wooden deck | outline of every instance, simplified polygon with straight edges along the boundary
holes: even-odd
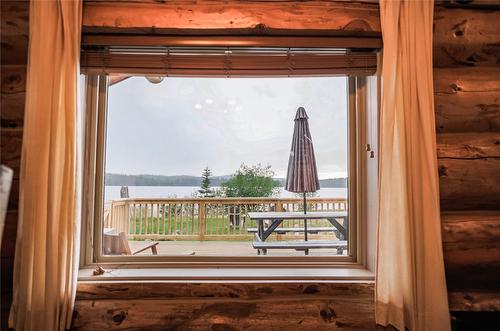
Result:
[[[284,220],[282,226],[293,231],[278,231],[270,236],[269,240],[288,241],[303,240],[303,224],[301,220],[303,207],[302,199],[296,198],[171,198],[166,199],[123,199],[112,201],[104,221],[104,228],[113,229],[117,232],[126,232],[132,251],[144,244],[144,240],[159,241],[158,255],[236,256],[257,256],[257,250],[252,247],[255,234],[247,229],[256,228],[257,222],[249,218],[249,213],[256,211],[279,212],[295,212],[296,217]],[[334,231],[310,231],[314,228],[323,229],[332,225],[324,216],[345,217],[348,207],[346,198],[323,198],[315,197],[308,200],[309,215],[317,214],[316,218],[309,221],[310,240],[337,240],[340,236]],[[282,250],[270,252],[270,256],[303,256],[305,253],[292,249],[282,249]],[[338,255],[336,248],[311,249],[311,255],[322,256]],[[139,255],[146,255],[151,253],[145,252]],[[346,220],[339,220],[344,224]]]
[[[252,248],[252,241],[178,241],[159,241],[158,250],[158,255],[178,255],[215,256],[257,256],[256,249]],[[299,252],[292,249],[281,249],[283,250],[269,251],[267,256],[304,256],[304,252]],[[337,249],[311,249],[308,256],[328,256],[337,255]],[[144,245],[144,241],[129,241],[132,251],[137,246]],[[138,254],[139,255],[150,255],[151,251]],[[346,250],[343,255],[347,255]]]

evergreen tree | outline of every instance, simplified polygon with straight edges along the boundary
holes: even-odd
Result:
[[[203,197],[213,197],[213,192],[211,188],[210,189],[211,181],[211,177],[212,175],[211,170],[207,167],[203,170],[202,174],[201,187],[198,191]]]

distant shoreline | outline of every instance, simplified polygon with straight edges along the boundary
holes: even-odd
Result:
[[[108,186],[185,186],[200,186],[201,181],[201,177],[197,176],[181,175],[172,176],[158,175],[130,175],[106,173],[105,178],[105,185]],[[320,179],[320,186],[324,188],[347,188],[347,178],[344,177],[340,178]],[[215,176],[211,177],[211,186],[220,186],[223,182],[227,181],[231,178],[230,174],[225,176]],[[285,180],[284,178],[275,178],[280,184],[280,186],[284,186]]]

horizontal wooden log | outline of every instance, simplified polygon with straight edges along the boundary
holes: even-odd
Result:
[[[464,94],[453,97],[445,95],[435,95],[436,129],[437,132],[498,131],[500,131],[500,100],[498,92],[484,92],[479,94]]]
[[[1,57],[2,65],[9,64],[26,64],[27,62],[29,14],[29,1],[1,1],[0,3],[1,8],[0,12],[1,18],[1,26],[0,30],[1,38]]]
[[[19,178],[20,163],[22,143],[23,130],[18,128],[14,129],[6,128],[2,128],[0,135],[0,151],[1,149],[0,160],[1,164],[8,166],[14,170],[14,180]]]
[[[12,259],[13,261],[15,250],[15,246],[17,230],[18,218],[18,214],[17,210],[12,210],[7,212],[6,216],[3,236],[1,242],[1,255],[2,259]],[[5,276],[5,274],[8,270],[3,268],[2,272],[2,276]]]
[[[436,120],[437,132],[491,131],[500,131],[500,83],[498,79],[500,75],[500,67],[487,68],[474,67],[470,68],[434,68],[434,85]]]
[[[203,300],[171,301],[152,299],[144,300],[130,300],[126,302],[119,300],[91,301],[77,301],[75,308],[76,312],[72,330],[163,330],[167,329],[176,330],[261,330],[265,329],[294,330],[372,330],[375,324],[374,319],[373,302],[336,302],[332,300],[303,300],[284,300],[279,300],[268,302],[240,301],[232,300],[224,302],[207,299]]]
[[[437,157],[443,159],[470,159],[493,158],[500,158],[500,132],[488,132],[482,133],[472,132],[470,133],[445,133],[437,135]]]
[[[336,35],[380,35],[380,22],[378,4],[374,3],[355,3],[328,1],[228,1],[219,3],[200,1],[182,2],[170,1],[161,3],[157,1],[143,1],[119,3],[111,1],[85,1],[83,9],[83,31],[95,33],[180,34],[245,34],[263,35],[263,34],[332,33]]]
[[[25,93],[21,93],[5,94],[2,93],[0,96],[0,105],[1,113],[0,111],[1,125],[4,128],[19,128],[23,126],[24,115],[25,97]]]
[[[465,212],[448,212],[442,213],[441,223],[445,268],[448,289],[452,291],[470,288],[495,288],[498,284],[498,276],[500,272],[500,211],[483,211],[473,212],[467,211]]]
[[[462,159],[442,159],[438,159],[439,163],[440,197],[441,207],[442,211],[453,210],[479,210],[498,209],[500,205],[500,173],[500,158]]]
[[[498,285],[498,276],[500,273],[500,247],[497,245],[487,245],[480,243],[464,243],[462,244],[448,244],[443,246],[445,270],[448,288],[452,290],[468,288],[496,288]]]
[[[26,92],[26,65],[2,65],[2,70],[0,73],[1,81],[0,85],[1,93],[5,94],[22,93]]]
[[[0,52],[2,59],[2,64],[9,64],[22,65],[27,63],[28,53],[28,36],[6,36],[2,38]]]
[[[441,213],[442,235],[443,244],[465,244],[470,243],[474,244],[479,243],[486,246],[495,244],[500,248],[500,210],[496,211],[465,211],[445,212]]]
[[[1,111],[0,114],[2,127],[7,127],[14,128],[22,126],[24,114],[26,79],[26,65],[2,65],[2,69],[0,72],[1,81],[0,88],[0,107]]]
[[[500,67],[474,67],[452,68],[435,68],[433,69],[434,87],[434,94],[445,94],[454,95],[467,94],[477,92],[500,92],[500,82],[498,78],[500,74]]]
[[[434,13],[433,55],[434,61],[434,66],[439,67],[462,66],[496,66],[500,61],[500,15],[500,11],[492,9],[484,10],[474,10],[451,8],[437,6]]]
[[[170,298],[144,298],[150,291],[136,292],[140,285],[132,285],[127,288],[143,298],[134,298],[120,299],[111,293],[111,287],[101,293],[106,296],[110,294],[115,298],[101,300],[77,299],[73,323],[73,330],[119,329],[136,330],[162,330],[166,328],[182,330],[259,330],[263,329],[304,330],[316,329],[323,330],[371,330],[374,326],[373,285],[341,284],[211,284],[158,284],[148,285],[153,292],[157,290],[165,292],[165,288],[170,288]],[[118,292],[126,298],[129,294],[121,287]],[[186,288],[193,288],[186,293]],[[338,292],[334,289],[343,288]],[[78,292],[82,291],[80,284]]]
[[[484,311],[489,311],[496,312],[500,311],[500,290],[496,289],[492,290],[473,290],[453,291],[448,293],[448,297],[449,305],[451,311],[477,311],[475,312]]]
[[[317,283],[313,282],[289,283],[202,283],[192,282],[188,283],[134,282],[103,282],[99,283],[93,282],[79,282],[76,296],[76,300],[129,299],[162,298],[166,299],[181,298],[210,298],[229,299],[233,298],[244,299],[263,299],[267,297],[307,296],[305,297],[315,296],[346,299],[355,294],[365,297],[373,296],[373,282],[359,283]]]
[[[478,9],[493,9],[497,10],[500,9],[500,2],[497,0],[466,0],[468,1],[460,0],[436,0],[436,4],[442,5],[449,8],[462,8],[471,10]]]
[[[7,0],[1,2],[1,20],[0,24],[1,32],[0,32],[2,37],[7,36],[13,36],[28,35],[29,29],[29,7],[30,1],[26,0]]]
[[[493,132],[485,133],[453,133],[437,135],[437,151],[439,166],[440,188],[441,206],[442,210],[493,209],[498,209],[500,205],[500,170],[500,133]]]

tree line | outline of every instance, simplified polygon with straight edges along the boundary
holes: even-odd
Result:
[[[107,173],[105,176],[105,185],[110,186],[200,186],[199,195],[206,197],[215,196],[238,197],[267,197],[279,194],[279,187],[283,187],[285,182],[285,178],[274,178],[275,174],[270,165],[264,166],[260,164],[250,166],[242,164],[233,175],[221,176],[212,176],[212,170],[207,166],[202,172],[201,176],[175,176],[153,175],[128,175]],[[347,187],[347,178],[333,178],[320,180],[320,186],[324,188],[343,188]]]

